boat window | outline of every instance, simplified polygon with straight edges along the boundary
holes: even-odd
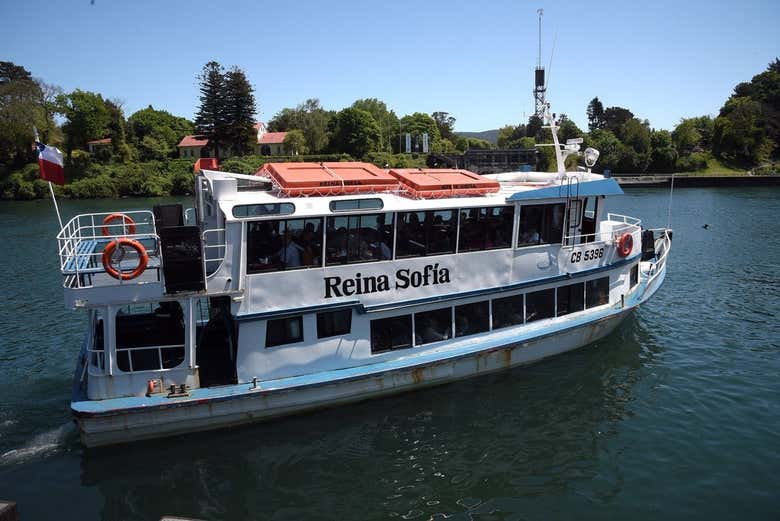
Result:
[[[557,289],[557,316],[560,316],[579,311],[584,310],[584,286],[586,285],[582,282],[559,287]]]
[[[472,208],[460,210],[459,238],[458,252],[477,251],[510,247],[514,213],[514,208],[509,206],[501,206],[488,208]]]
[[[297,316],[279,319],[268,320],[266,328],[266,348],[303,341],[303,323],[302,316]]]
[[[452,311],[450,307],[418,313],[414,314],[415,345],[421,345],[449,339],[452,335]]]
[[[502,298],[494,299],[492,305],[492,325],[493,329],[498,329],[520,324],[524,323],[524,309],[523,294]]]
[[[489,331],[489,301],[484,301],[457,306],[455,308],[455,331],[456,337],[464,336]]]
[[[638,278],[639,272],[639,265],[637,264],[631,268],[630,275],[630,287],[632,288],[637,285],[639,281],[639,276]]]
[[[247,274],[285,270],[318,267],[322,265],[321,255],[322,247],[322,226],[323,218],[272,220],[249,222],[247,229]]]
[[[392,259],[392,214],[386,213],[370,214],[329,217],[327,221],[326,256],[326,265],[334,265],[388,260]]]
[[[557,203],[553,204],[521,206],[518,238],[518,246],[527,246],[541,244],[553,244],[562,242],[563,226],[565,207],[565,203]]]
[[[436,211],[402,212],[397,213],[398,230],[396,258],[401,258],[451,253],[455,253],[455,246],[457,230],[457,215],[456,210],[440,210]]]
[[[352,309],[347,309],[330,312],[322,312],[317,314],[317,332],[318,338],[323,338],[349,334],[351,330]]]
[[[175,368],[183,362],[185,354],[185,332],[182,308],[177,301],[128,304],[119,309],[116,315],[116,354],[117,366],[121,371],[132,372]]]
[[[248,217],[270,216],[273,215],[287,215],[295,213],[295,206],[291,203],[273,203],[271,204],[262,204],[240,205],[234,206],[232,210],[233,216],[237,218]]]
[[[597,227],[596,218],[598,210],[598,197],[594,196],[594,197],[585,198],[584,211],[581,228],[582,242],[586,243],[595,241],[595,232]]]
[[[555,288],[551,288],[526,294],[526,322],[529,322],[541,319],[554,317],[555,313]]]
[[[371,321],[371,347],[372,353],[378,353],[400,349],[412,347],[412,318],[410,314],[401,316],[379,319]]]
[[[378,198],[374,198],[370,199],[359,199],[339,200],[331,201],[329,206],[332,212],[336,212],[349,211],[363,209],[372,209],[381,210],[383,207],[383,201]]]
[[[586,281],[586,307],[589,308],[606,304],[609,302],[609,276],[597,279]]]

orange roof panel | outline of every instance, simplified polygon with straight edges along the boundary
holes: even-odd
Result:
[[[500,191],[500,185],[497,181],[483,177],[478,174],[466,170],[452,169],[392,169],[388,172],[398,179],[409,194],[414,197],[427,198],[436,198],[481,195]]]
[[[267,163],[256,173],[262,175],[268,175],[283,195],[291,196],[330,195],[369,193],[397,190],[400,186],[397,178],[369,163],[353,162],[303,163],[293,162],[291,163]]]

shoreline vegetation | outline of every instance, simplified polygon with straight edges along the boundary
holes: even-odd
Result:
[[[219,157],[222,170],[252,175],[263,163],[274,161],[367,161],[381,167],[424,167],[442,155],[462,153],[470,149],[529,149],[552,140],[538,117],[493,131],[494,142],[455,133],[455,118],[446,112],[416,113],[399,117],[377,98],[360,99],[341,111],[325,110],[316,98],[280,111],[266,125],[268,132],[285,132],[282,155],[257,155],[256,105],[253,88],[241,69],[235,66],[227,69],[215,62],[208,62],[197,77],[200,83],[199,107],[194,122],[149,106],[125,118],[121,101],[103,98],[101,94],[77,89],[70,93],[34,77],[22,66],[0,60],[0,200],[27,200],[49,197],[48,184],[40,179],[33,144],[32,125],[39,129],[42,141],[64,149],[66,185],[54,187],[57,196],[76,199],[185,195],[192,192],[194,158],[180,158],[178,145],[185,136],[196,135],[209,141],[201,153]],[[615,177],[718,176],[762,176],[776,174],[780,163],[780,58],[748,82],[739,83],[716,115],[682,119],[673,130],[656,129],[624,107],[604,107],[597,96],[587,105],[588,130],[583,131],[563,113],[559,117],[561,140],[584,137],[583,147],[592,146],[602,152],[596,171],[610,170]],[[553,152],[548,146],[538,149],[536,170],[554,170]],[[422,136],[426,133],[430,153],[400,153],[407,134],[411,135],[416,150],[422,150]],[[566,166],[573,168],[577,159],[572,157]]]

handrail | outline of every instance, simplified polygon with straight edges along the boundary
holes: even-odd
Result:
[[[217,271],[224,261],[227,250],[226,233],[226,228],[205,229],[201,235],[204,250],[203,260],[204,272],[208,275]],[[212,234],[217,234],[213,244],[209,244],[209,236]],[[209,254],[212,250],[216,250],[213,256]],[[209,268],[218,262],[217,266],[212,269]]]
[[[142,243],[149,257],[158,258],[160,254],[160,240],[157,234],[154,214],[148,210],[133,210],[120,212],[101,212],[76,215],[62,227],[57,235],[60,270],[66,278],[68,286],[72,283],[77,287],[88,287],[92,285],[92,275],[100,273],[101,259],[105,245],[120,238],[134,239]],[[113,214],[121,214],[132,218],[132,224],[124,222],[104,224],[104,219]],[[118,285],[132,284],[136,282],[119,279],[114,283]],[[160,263],[148,266],[148,269],[157,269],[159,278]]]
[[[607,213],[607,221],[615,221],[638,226],[641,225],[641,219],[620,214],[614,213]]]
[[[132,356],[128,355],[128,361],[129,371],[124,371],[120,369],[120,371],[128,373],[137,373],[155,371],[153,372],[165,371],[169,371],[179,366],[184,360],[174,368],[164,368],[162,358],[162,349],[185,348],[186,344],[173,344],[171,345],[145,346],[122,348],[116,348],[117,355],[121,352],[128,352],[152,350],[157,350],[159,367],[158,369],[144,369],[136,371],[133,368]],[[118,368],[118,359],[116,362]]]
[[[562,247],[569,248],[581,246],[584,244],[608,243],[615,240],[615,235],[622,235],[622,233],[639,228],[642,220],[627,216],[618,216],[618,214],[608,214],[608,218],[606,222],[611,221],[621,223],[607,231],[600,229],[592,233],[579,234],[575,235],[564,235],[562,239]],[[595,240],[586,243],[579,240],[586,237],[595,237]],[[611,219],[612,216],[622,217],[622,219]],[[636,222],[629,222],[629,220],[634,221]]]
[[[668,254],[671,248],[671,243],[672,241],[669,235],[670,229],[666,228],[656,228],[651,231],[662,231],[663,235],[657,240],[663,240],[662,246],[663,250],[654,263],[652,263],[646,274],[648,275],[648,280],[647,282],[648,286],[654,281],[664,268]]]

